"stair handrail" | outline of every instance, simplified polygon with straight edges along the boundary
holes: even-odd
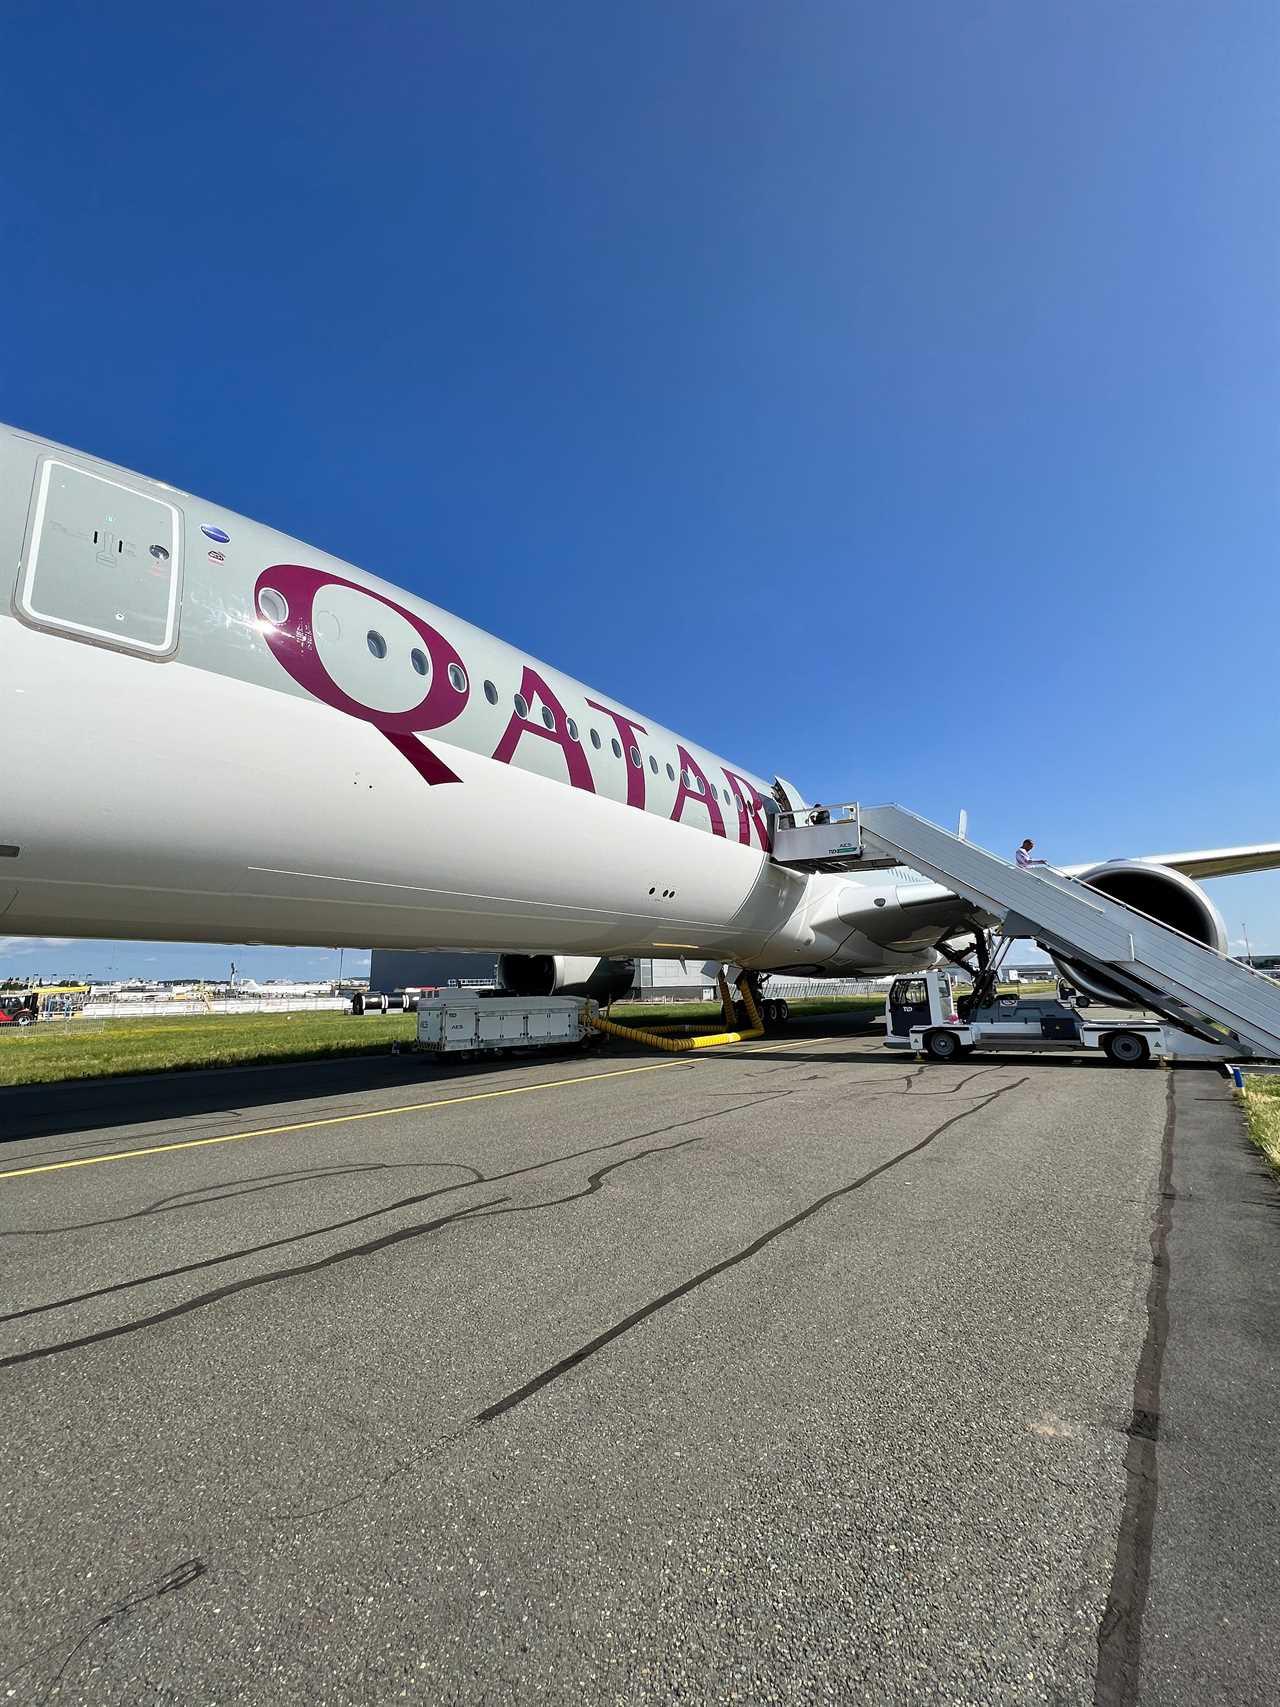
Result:
[[[1025,875],[1056,889],[1063,885],[1073,885],[1072,893],[1095,911],[1105,915],[1107,909],[1098,902],[1110,902],[1182,939],[1196,948],[1215,955],[1222,961],[1231,964],[1276,987],[1280,987],[1280,981],[1234,957],[1227,952],[1201,940],[1125,901],[1121,901],[1101,890],[1093,888],[1082,879],[1047,865],[1045,872],[1025,867],[1019,867],[999,854],[967,838],[961,838],[904,807],[894,804],[896,810],[903,812],[945,837],[995,860],[1009,869],[1022,871]],[[874,839],[881,839],[872,828],[867,833]],[[908,863],[908,856],[903,856],[903,864]]]

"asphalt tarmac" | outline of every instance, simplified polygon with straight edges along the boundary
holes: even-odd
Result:
[[[568,1057],[449,1071],[408,1056],[0,1096],[0,1410],[6,1451],[0,1526],[0,1700],[56,1704],[670,1703],[1267,1703],[1280,1699],[1280,1508],[1275,1419],[1280,1406],[1280,1192],[1245,1138],[1226,1083],[1217,1073],[980,1056],[946,1068],[889,1056],[874,1037],[815,1030],[702,1058]]]

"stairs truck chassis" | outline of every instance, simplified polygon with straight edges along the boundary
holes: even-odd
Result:
[[[1101,1051],[1114,1066],[1140,1066],[1152,1061],[1210,1061],[1226,1064],[1239,1059],[1239,1047],[1226,1039],[1214,1043],[1156,1019],[1085,1020],[1069,1003],[1003,996],[984,1006],[968,1010],[964,996],[956,997],[951,974],[936,970],[895,979],[885,1000],[886,1048],[905,1050],[942,1062],[957,1060],[977,1050],[1000,1052],[1075,1054]]]

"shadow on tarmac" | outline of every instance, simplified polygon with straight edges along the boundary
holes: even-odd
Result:
[[[410,1095],[449,1091],[521,1066],[564,1062],[566,1077],[590,1071],[593,1064],[642,1060],[652,1056],[645,1048],[611,1040],[587,1057],[575,1051],[542,1051],[504,1060],[454,1064],[409,1051],[248,1067],[228,1067],[0,1088],[0,1144],[77,1133],[96,1133],[142,1123],[256,1118],[253,1111],[304,1101],[314,1104],[316,1117],[339,1114],[346,1099],[401,1089]],[[771,1059],[778,1067],[836,1063],[849,1058],[831,1046],[847,1036],[862,1066],[898,1074],[918,1064],[913,1056],[901,1051],[867,1051],[862,1045],[878,1037],[883,1026],[879,1014],[796,1018],[770,1041],[783,1046]],[[1112,1071],[1103,1058],[982,1051],[982,1064],[1026,1067],[1074,1065],[1080,1071]],[[812,1052],[795,1046],[808,1033],[824,1047]],[[725,1049],[723,1055],[743,1060],[754,1046]],[[955,1068],[928,1063],[929,1073],[951,1073]],[[1187,1063],[1174,1070],[1185,1072],[1213,1064]]]
[[[141,1123],[254,1117],[253,1111],[301,1101],[316,1103],[318,1116],[340,1113],[343,1100],[389,1090],[449,1094],[450,1089],[526,1066],[563,1063],[566,1077],[591,1069],[591,1064],[652,1058],[644,1047],[611,1040],[596,1047],[589,1057],[573,1049],[545,1050],[510,1058],[464,1063],[409,1051],[293,1062],[186,1070],[0,1088],[0,1144],[75,1133],[98,1132]],[[845,1018],[828,1015],[794,1021],[775,1041],[783,1042],[810,1031],[817,1038],[866,1035],[879,1021],[859,1014]]]

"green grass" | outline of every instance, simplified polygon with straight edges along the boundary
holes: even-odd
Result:
[[[354,1016],[341,1012],[93,1020],[45,1021],[27,1028],[0,1028],[0,1087],[90,1078],[383,1053],[395,1042],[409,1043],[415,1035],[415,1014]],[[708,1020],[719,1014],[718,1004],[615,1004],[614,1016],[625,1022],[648,1018]],[[791,1002],[793,1015],[835,1015],[881,1008],[881,996],[857,996]]]
[[[1251,1136],[1273,1168],[1280,1172],[1280,1076],[1247,1075],[1241,1096]]]
[[[0,1034],[0,1087],[139,1073],[378,1053],[387,1051],[394,1041],[407,1042],[415,1035],[415,1014],[356,1017],[338,1010],[307,1013],[94,1020],[45,1021],[27,1028],[5,1027]]]

